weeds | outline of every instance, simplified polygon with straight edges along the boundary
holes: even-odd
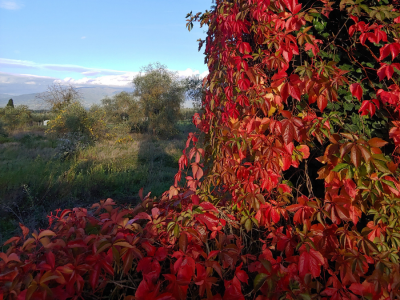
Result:
[[[191,125],[182,121],[179,125],[180,134],[169,140],[163,140],[155,136],[138,134],[125,135],[117,135],[112,139],[100,141],[74,152],[67,159],[60,159],[60,151],[64,152],[64,148],[60,147],[60,141],[35,133],[20,132],[7,138],[8,142],[0,144],[0,243],[10,236],[21,220],[25,220],[25,225],[29,227],[44,227],[46,223],[46,213],[55,209],[80,206],[84,207],[103,198],[111,197],[121,203],[130,203],[135,204],[138,199],[137,193],[142,186],[145,191],[152,191],[152,195],[159,196],[168,189],[177,170],[179,157],[184,146],[184,142]]]

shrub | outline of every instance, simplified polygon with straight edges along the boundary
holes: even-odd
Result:
[[[96,140],[106,133],[106,125],[104,120],[105,116],[104,111],[99,107],[93,107],[88,111],[78,102],[74,102],[65,107],[64,109],[60,110],[56,117],[48,123],[48,128],[46,132],[51,135],[59,137],[62,137],[66,134],[76,134],[85,138],[88,142]]]
[[[131,123],[135,123],[139,117],[139,107],[138,102],[135,98],[132,93],[122,92],[115,95],[111,98],[107,97],[102,100],[102,105],[105,111],[108,123],[116,124]]]
[[[0,120],[0,137],[4,137],[4,138],[8,137],[8,134],[5,128],[5,124]]]
[[[4,108],[0,108],[0,119],[4,124],[5,127],[9,130],[14,130],[20,128],[24,126],[32,120],[31,113],[27,106],[23,105],[19,105],[15,107],[11,106],[7,106]]]
[[[114,297],[125,294],[125,299],[246,299],[400,299],[399,236],[399,112],[400,95],[398,67],[400,14],[398,3],[389,6],[385,1],[342,2],[308,1],[300,4],[296,1],[241,0],[227,1],[217,0],[214,8],[205,14],[189,15],[188,28],[195,19],[207,24],[206,57],[210,71],[205,83],[204,114],[194,116],[193,121],[203,134],[204,149],[199,147],[197,134],[190,133],[173,186],[158,200],[141,196],[143,201],[136,208],[116,207],[111,199],[95,204],[92,211],[76,208],[49,216],[51,227],[28,238],[28,229],[22,226],[23,236],[10,239],[8,250],[0,255],[1,282],[5,282],[2,292],[7,297],[47,298]],[[185,186],[180,185],[183,176]]]

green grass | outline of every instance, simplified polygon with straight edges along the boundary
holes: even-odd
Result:
[[[144,193],[151,191],[153,196],[159,196],[173,184],[174,176],[178,169],[178,162],[186,141],[187,133],[193,129],[189,123],[181,121],[178,125],[181,134],[173,139],[163,140],[153,136],[136,134],[125,135],[121,137],[130,137],[134,140],[119,144],[115,142],[120,136],[113,139],[98,142],[93,145],[82,150],[70,159],[64,160],[57,158],[57,141],[47,138],[44,134],[21,133],[0,142],[0,244],[7,238],[18,231],[18,222],[22,222],[30,228],[47,227],[46,217],[49,212],[59,208],[86,207],[102,199],[111,198],[120,203],[137,204],[139,188],[144,187]]]

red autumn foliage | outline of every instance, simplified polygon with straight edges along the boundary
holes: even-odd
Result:
[[[240,0],[229,1],[217,0],[214,9],[203,14],[189,15],[188,28],[195,19],[208,26],[205,54],[210,73],[204,80],[205,93],[202,115],[195,114],[193,121],[200,133],[189,135],[173,186],[159,199],[151,199],[140,192],[142,203],[135,208],[119,207],[110,199],[94,205],[91,210],[76,208],[51,215],[49,228],[29,235],[29,230],[21,224],[22,236],[12,238],[5,243],[7,250],[0,254],[0,299],[97,299],[101,297],[135,299],[352,299],[400,299],[400,293],[400,218],[399,165],[400,124],[398,111],[400,107],[399,66],[399,4],[388,5],[383,1],[354,1]],[[205,146],[198,144],[201,133]]]

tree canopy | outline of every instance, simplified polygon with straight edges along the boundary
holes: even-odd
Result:
[[[184,100],[184,87],[182,83],[178,78],[177,74],[168,70],[166,66],[159,63],[154,63],[142,68],[141,73],[133,79],[133,84],[135,89],[134,96],[138,97],[139,108],[143,118],[148,119],[148,126],[149,130],[161,135],[170,135],[175,133],[175,123],[180,117],[180,108]]]

